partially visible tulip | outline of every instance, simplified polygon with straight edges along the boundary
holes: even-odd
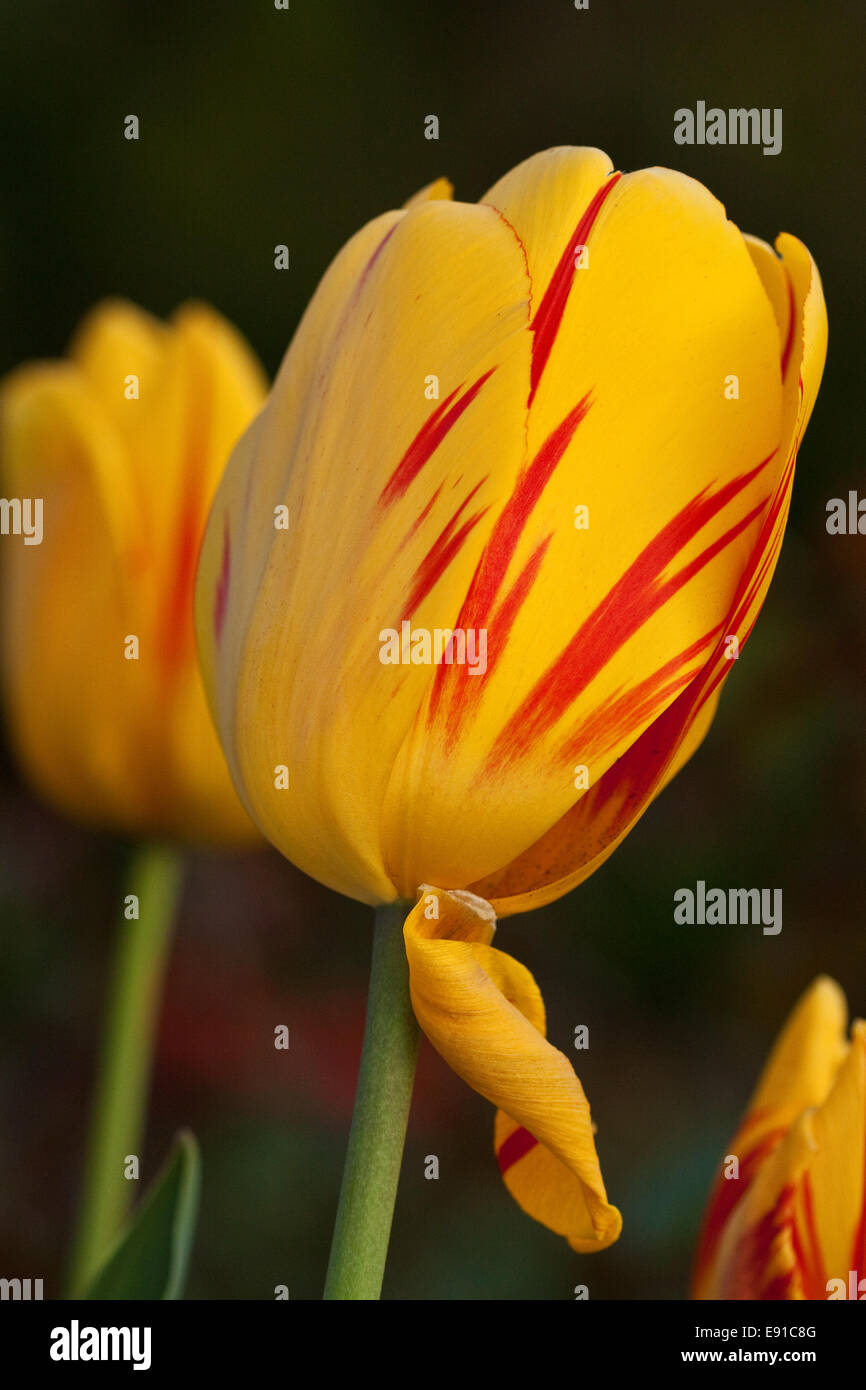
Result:
[[[618,1227],[599,1184],[590,1123],[569,1064],[541,1039],[544,1018],[534,984],[488,945],[494,919],[553,901],[593,873],[703,739],[724,681],[750,634],[770,582],[785,528],[796,453],[818,389],[826,348],[826,317],[819,275],[805,247],[786,235],[772,248],[737,231],[718,202],[696,181],[663,168],[622,175],[595,149],[554,148],[512,169],[477,205],[453,202],[444,179],[362,229],[336,257],[306,311],[265,408],[234,451],[213,508],[201,555],[196,616],[206,684],[234,782],[261,831],[296,865],[338,891],[372,905],[416,899],[420,884],[431,884],[439,917],[421,920],[421,902],[405,925],[414,1004],[422,1025],[458,1072],[501,1107],[496,1146],[510,1187],[535,1215],[583,1246],[608,1243]],[[387,665],[385,636],[469,632],[487,652],[473,667],[453,641],[435,665],[421,643]],[[485,935],[468,938],[453,890],[484,900]],[[541,1182],[542,1169],[579,1178],[580,1193]]]
[[[695,1264],[693,1296],[698,1299],[824,1300],[866,1297],[866,1022],[856,1020],[846,1041],[847,1006],[840,988],[823,976],[803,995],[778,1039],[742,1123],[730,1145],[709,1202]]]
[[[250,841],[256,834],[233,790],[205,701],[197,662],[192,615],[194,573],[205,519],[228,453],[265,398],[263,371],[244,342],[225,320],[205,305],[186,305],[166,326],[129,303],[109,301],[92,311],[79,330],[67,360],[21,366],[4,381],[0,395],[0,460],[5,496],[42,499],[43,535],[39,545],[8,537],[3,539],[2,678],[14,749],[26,774],[45,797],[70,815],[126,832],[223,843]]]
[[[182,882],[180,843],[245,844],[258,835],[236,796],[206,703],[197,660],[192,610],[195,569],[207,512],[229,451],[264,400],[267,385],[259,363],[234,329],[207,305],[182,306],[167,326],[124,301],[108,301],[93,310],[78,330],[66,361],[25,364],[0,386],[0,470],[7,499],[31,499],[41,510],[41,536],[3,538],[0,672],[14,751],[25,774],[48,801],[70,816],[139,839],[127,863],[123,921],[116,940],[103,1039],[88,1130],[83,1187],[68,1274],[70,1293],[79,1297],[89,1286],[122,1227],[132,1191],[123,1171],[123,1155],[140,1151],[160,994]]]

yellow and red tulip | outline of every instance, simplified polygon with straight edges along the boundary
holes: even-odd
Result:
[[[5,542],[2,606],[2,676],[13,746],[26,773],[45,797],[72,816],[133,833],[220,842],[247,841],[256,834],[232,787],[205,700],[196,656],[192,602],[196,560],[207,513],[229,451],[265,399],[266,379],[249,349],[227,322],[205,305],[186,305],[165,325],[125,301],[108,301],[94,310],[80,327],[66,360],[21,366],[4,381],[0,403],[0,463],[6,494],[43,500],[44,535],[38,545]]]
[[[866,1297],[866,1022],[855,1021],[846,1040],[847,1007],[842,992],[832,980],[822,976],[804,994],[779,1037],[741,1125],[730,1144],[723,1169],[711,1194],[696,1258],[693,1291],[697,1299],[816,1300]]]
[[[589,1118],[563,1143],[517,1103],[528,1075],[566,1132],[583,1093],[558,1094],[560,1054],[539,1048],[540,1002],[521,970],[517,1000],[488,935],[464,942],[452,892],[468,891],[500,917],[552,901],[594,872],[703,738],[731,663],[729,637],[745,645],[770,582],[785,527],[796,452],[818,388],[827,345],[820,277],[805,247],[784,235],[778,251],[741,234],[702,185],[668,169],[619,174],[600,150],[559,148],[535,156],[505,175],[478,204],[454,202],[444,179],[361,229],[327,271],[288,350],[267,405],[235,450],[215,501],[202,551],[197,597],[199,641],[206,684],[231,772],[254,821],[288,858],[321,882],[370,905],[414,898],[425,883],[444,905],[435,933],[419,935],[418,907],[406,925],[413,994],[420,1020],[456,1069],[502,1108],[497,1145],[516,1155],[513,1123],[540,1139],[510,1164],[512,1184],[550,1154],[579,1171],[596,1244],[615,1238],[599,1177],[585,1166]],[[380,633],[412,628],[487,632],[485,675],[457,663],[388,665],[380,661]],[[495,1027],[473,1031],[457,1011],[447,1023],[447,991],[432,965],[439,951],[486,1019],[494,987],[505,998],[512,1041],[499,1086],[484,1070]],[[568,1234],[577,1229],[545,1191],[535,1215]]]

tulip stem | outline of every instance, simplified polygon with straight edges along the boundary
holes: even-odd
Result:
[[[365,1030],[354,1108],[324,1295],[326,1300],[376,1300],[380,1298],[411,1100],[420,1034],[410,1001],[408,968],[402,932],[403,923],[413,904],[399,901],[377,909]]]
[[[127,1156],[134,1155],[140,1160],[163,976],[173,933],[182,880],[182,860],[174,848],[157,844],[142,844],[133,850],[116,944],[100,1058],[87,1138],[83,1188],[67,1281],[69,1298],[81,1298],[113,1244],[127,1216],[137,1184],[125,1174]]]

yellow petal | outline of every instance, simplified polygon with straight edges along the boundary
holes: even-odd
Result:
[[[167,326],[139,307],[123,299],[108,299],[93,307],[79,325],[69,346],[69,356],[80,369],[87,384],[127,446],[134,449],[141,425],[141,411],[128,393],[132,376],[137,379],[138,400],[146,402],[153,397],[155,382],[161,370],[170,335]]]
[[[722,685],[736,663],[726,657],[726,637],[736,635],[741,653],[756,621],[775,569],[787,519],[797,451],[818,390],[826,355],[827,319],[820,279],[809,253],[796,239],[785,235],[777,240],[785,259],[779,263],[789,280],[794,307],[794,328],[788,344],[786,369],[783,375],[784,444],[779,455],[784,464],[769,498],[719,631],[720,637],[698,674],[584,796],[544,835],[500,871],[470,883],[472,890],[492,901],[499,916],[533,909],[562,895],[594,873],[622,841],[640,816],[699,744],[709,726]],[[785,354],[781,325],[777,329],[778,353]],[[671,668],[664,679],[677,679]],[[764,266],[762,282],[771,274]]]
[[[132,663],[122,660],[124,636],[137,628],[127,624],[131,569],[119,560],[132,552],[136,508],[120,440],[78,372],[68,363],[20,368],[3,383],[1,454],[5,487],[10,494],[43,499],[43,537],[40,545],[6,544],[3,555],[2,656],[5,700],[13,744],[20,761],[41,794],[71,814],[123,824],[132,788],[137,802],[156,794],[152,739],[129,736],[141,732],[142,686]]]
[[[806,1263],[798,1254],[795,1217],[798,1195],[814,1143],[810,1114],[801,1115],[788,1133],[748,1176],[749,1182],[720,1233],[715,1255],[696,1283],[693,1296],[698,1299],[747,1300],[800,1300],[815,1296],[806,1279]],[[733,1188],[739,1184],[734,1178],[727,1184]]]
[[[855,1271],[859,1299],[866,1295],[866,1024],[861,1019],[853,1023],[850,1048],[827,1098],[814,1114],[812,1123],[815,1151],[810,1159],[797,1214],[801,1250],[811,1240],[815,1249],[813,1284],[819,1297],[827,1297],[827,1280],[841,1280],[849,1287],[850,1272]]]
[[[453,198],[454,189],[452,183],[446,178],[440,177],[421,189],[408,200],[404,205],[407,210],[433,200],[449,200]]]
[[[434,200],[378,221],[349,243],[327,275],[292,343],[264,413],[232,458],[214,508],[202,553],[198,608],[203,664],[227,755],[256,821],[284,854],[306,871],[339,891],[372,903],[397,897],[389,808],[383,809],[392,766],[431,680],[431,665],[383,665],[380,634],[408,619],[426,628],[443,627],[460,606],[481,551],[487,514],[504,505],[517,477],[523,446],[523,386],[527,364],[525,267],[513,237],[493,209]],[[291,530],[275,533],[272,515],[277,504],[288,506]],[[275,790],[273,768],[289,765],[290,790]],[[217,641],[215,607],[218,593],[226,596]],[[438,398],[425,395],[427,377],[438,377]],[[490,420],[495,420],[496,440],[491,455]]]
[[[423,1031],[455,1072],[499,1109],[494,1143],[507,1186],[523,1209],[582,1251],[601,1250],[616,1240],[622,1226],[619,1211],[608,1202],[597,1156],[588,1102],[568,1059],[545,1040],[544,1004],[530,971],[491,945],[495,920],[489,905],[467,894],[445,892],[425,885],[404,926],[413,1007]]]
[[[129,304],[112,300],[91,312],[74,339],[70,361],[20,368],[3,383],[1,457],[6,487],[20,495],[44,498],[44,537],[39,547],[8,547],[2,609],[4,685],[16,749],[25,769],[43,793],[70,814],[132,833],[173,835],[192,840],[251,841],[256,834],[231,785],[207,707],[198,668],[192,619],[192,590],[198,545],[217,478],[234,442],[264,397],[265,381],[260,367],[234,330],[207,306],[186,305],[166,327]],[[124,659],[128,636],[138,638],[138,660]]]
[[[767,1127],[788,1127],[803,1110],[820,1106],[826,1100],[848,1050],[846,1039],[847,1006],[844,994],[836,982],[826,976],[820,976],[809,988],[798,1002],[777,1040],[748,1107],[745,1125],[752,1132]]]
[[[402,890],[425,875],[457,887],[480,882],[527,850],[577,803],[576,770],[585,766],[593,786],[701,673],[718,642],[785,465],[778,332],[771,306],[742,238],[717,201],[694,181],[662,169],[606,178],[603,156],[584,153],[582,158],[535,159],[525,166],[523,203],[493,192],[524,248],[531,287],[526,455],[517,486],[494,522],[471,589],[451,625],[488,630],[487,672],[475,680],[464,665],[439,672],[394,766],[383,829]],[[576,504],[588,507],[588,529],[573,525]],[[739,399],[727,399],[724,390],[731,374],[739,378]],[[575,245],[585,245],[588,265],[574,268]]]

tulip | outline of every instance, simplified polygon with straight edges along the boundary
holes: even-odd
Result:
[[[244,845],[259,838],[233,788],[208,710],[197,662],[192,607],[196,560],[207,511],[228,452],[265,398],[266,384],[260,366],[233,328],[205,305],[186,305],[167,326],[128,303],[111,301],[93,311],[78,331],[67,360],[23,365],[0,388],[0,464],[8,501],[41,515],[41,534],[3,539],[2,680],[13,748],[26,776],[48,801],[70,816],[142,840],[131,856],[89,1133],[83,1195],[70,1267],[70,1291],[77,1296],[87,1289],[121,1229],[132,1186],[124,1177],[125,1155],[140,1151],[160,992],[182,882],[177,842]]]
[[[802,996],[778,1039],[741,1124],[730,1146],[709,1202],[695,1264],[693,1296],[698,1299],[808,1300],[866,1298],[866,1022],[856,1020],[846,1041],[847,1006],[836,982],[821,976]]]
[[[235,449],[215,500],[202,549],[195,604],[204,678],[231,773],[252,818],[287,858],[327,886],[373,906],[416,903],[404,927],[413,1005],[423,1028],[459,1074],[500,1107],[495,1143],[508,1185],[525,1208],[581,1249],[609,1245],[620,1226],[600,1183],[586,1102],[562,1055],[543,1041],[543,1010],[532,978],[489,945],[495,919],[551,902],[588,877],[605,860],[706,734],[723,683],[750,634],[776,563],[787,515],[796,452],[817,392],[827,345],[820,276],[804,246],[789,235],[772,247],[741,234],[702,185],[668,169],[619,174],[599,150],[554,148],[512,169],[477,205],[454,202],[444,179],[364,227],[335,258],[306,311],[264,409]],[[465,902],[485,925],[466,932]]]
[[[6,496],[41,500],[44,534],[39,545],[8,536],[3,542],[2,678],[13,747],[27,776],[44,797],[70,816],[131,833],[221,843],[250,842],[256,833],[234,792],[207,708],[197,662],[192,612],[195,565],[207,512],[229,451],[265,398],[265,378],[245,343],[219,315],[203,305],[187,305],[166,326],[127,302],[107,302],[93,311],[81,326],[66,361],[26,364],[7,377],[0,396],[0,454]]]

